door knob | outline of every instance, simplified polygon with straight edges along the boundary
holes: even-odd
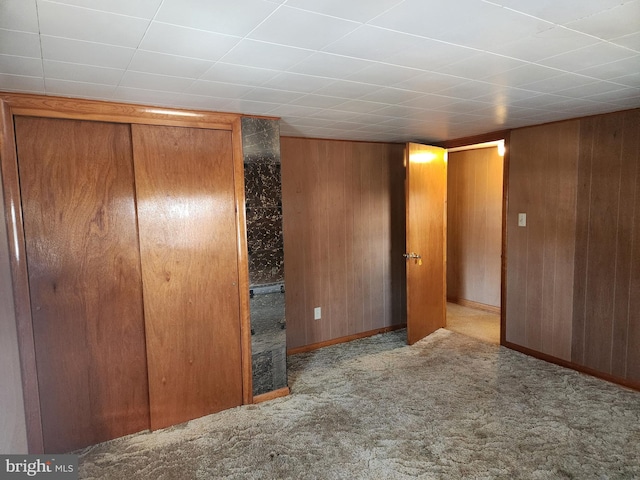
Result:
[[[416,259],[421,259],[421,255],[417,254],[418,253],[410,252],[412,253],[407,253],[403,254],[403,257],[407,258],[405,259],[410,259],[412,258],[418,260]]]

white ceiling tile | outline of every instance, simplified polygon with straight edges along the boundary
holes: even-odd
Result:
[[[153,18],[163,0],[137,0],[133,1],[129,0],[53,0],[57,3],[72,5],[97,10],[113,13],[149,19]]]
[[[640,71],[636,71],[636,72],[624,75],[611,79],[611,81],[624,85],[638,88],[640,85]]]
[[[193,84],[194,80],[190,78],[185,78],[154,74],[132,71],[128,71],[123,75],[119,84],[121,86],[161,91],[176,92],[185,92]]]
[[[300,62],[292,66],[289,70],[293,72],[311,75],[340,79],[344,79],[353,73],[358,71],[371,64],[369,61],[323,52],[317,52],[312,54]]]
[[[403,0],[351,0],[347,1],[341,0],[326,0],[319,2],[316,0],[287,0],[287,6],[295,7],[336,17],[347,19],[359,22],[365,23],[402,1]]]
[[[241,98],[244,100],[259,101],[273,103],[288,103],[304,95],[299,92],[296,92],[258,87],[252,89]]]
[[[429,72],[402,82],[397,83],[395,86],[398,88],[402,88],[424,93],[436,93],[468,82],[470,79],[434,72]]]
[[[441,95],[427,94],[404,104],[407,106],[431,110],[445,110],[449,106],[460,102],[460,99],[448,96]]]
[[[615,38],[610,41],[617,45],[632,49],[636,51],[636,52],[640,52],[640,31],[636,32],[636,33]]]
[[[312,118],[318,118],[327,120],[332,122],[341,121],[347,121],[354,118],[355,114],[351,112],[346,112],[340,111],[333,109],[322,109],[312,116]]]
[[[216,97],[233,98],[239,98],[248,93],[253,89],[253,87],[244,85],[238,85],[227,83],[211,81],[197,80],[186,90],[190,93],[200,95]]]
[[[129,69],[135,71],[190,78],[198,78],[213,66],[213,62],[204,60],[182,57],[171,55],[165,55],[160,53],[138,50],[133,57]]]
[[[231,112],[240,112],[249,114],[262,115],[270,114],[271,111],[279,105],[276,103],[262,102],[243,99],[235,99],[230,101],[228,107]]]
[[[245,36],[257,26],[277,8],[276,4],[258,0],[164,0],[156,18],[159,21],[220,33],[239,36]]]
[[[535,92],[546,93],[553,93],[558,91],[590,84],[598,81],[589,77],[566,73],[558,76],[522,85],[522,89],[523,89]]]
[[[640,72],[640,54],[633,57],[630,57],[625,59],[598,65],[579,71],[579,73],[585,75],[600,79],[607,80],[622,76],[629,72]]]
[[[43,77],[42,60],[38,58],[13,56],[0,54],[0,73],[4,74]]]
[[[225,63],[278,70],[286,70],[300,62],[311,55],[312,51],[308,50],[245,39],[237,44],[234,48],[223,57],[222,61]]]
[[[357,28],[359,24],[355,22],[340,19],[283,6],[250,33],[247,38],[303,48],[319,50]]]
[[[627,108],[634,108],[640,106],[640,88],[623,88],[623,89],[608,91],[610,92],[605,92],[588,97],[586,100],[615,104]]]
[[[239,85],[258,86],[278,75],[281,71],[221,63],[219,62],[214,65],[201,76],[201,80],[215,81],[239,84]]]
[[[368,101],[356,100],[349,100],[334,107],[338,110],[351,112],[358,113],[371,113],[376,111],[387,106],[386,104]]]
[[[439,0],[406,0],[373,20],[371,24],[407,33],[445,41],[455,44],[483,50],[489,49],[496,44],[533,34],[552,27],[551,23],[527,16],[487,3],[476,0],[458,0],[454,2],[443,2]]]
[[[565,24],[569,28],[595,36],[602,39],[608,40],[625,35],[636,34],[640,29],[640,0],[634,0],[607,10],[604,10],[590,16]]]
[[[598,65],[604,64],[630,57],[636,55],[636,53],[628,49],[604,42],[602,42],[577,50],[565,53],[552,57],[541,60],[539,63],[552,67],[572,72],[581,70]]]
[[[0,90],[24,92],[40,93],[44,93],[44,79],[41,77],[31,77],[6,74],[0,74]]]
[[[36,6],[36,0],[2,0],[0,3],[0,28],[35,33],[39,33],[38,20],[38,16]]]
[[[599,41],[591,36],[565,28],[561,26],[557,26],[543,31],[536,34],[494,45],[490,50],[495,53],[522,60],[535,62],[542,59],[595,44]]]
[[[151,51],[187,57],[213,61],[217,61],[239,42],[240,38],[183,27],[176,26],[153,21],[140,45],[140,49]]]
[[[344,98],[316,94],[305,95],[291,102],[291,104],[308,107],[318,108],[323,109],[327,109],[332,108],[345,102]]]
[[[185,94],[178,94],[174,96],[175,101],[174,106],[182,108],[187,108],[201,110],[212,110],[222,112],[229,112],[231,109],[229,99]]]
[[[598,12],[612,8],[622,3],[621,0],[584,0],[574,1],[538,0],[534,1],[528,0],[491,0],[491,2],[531,15],[556,23],[562,24],[595,14]]]
[[[111,68],[124,69],[129,65],[134,54],[135,50],[131,48],[121,47],[102,44],[41,35],[42,50],[44,59],[72,63],[98,66]]]
[[[361,97],[360,100],[374,102],[390,104],[394,104],[410,102],[415,99],[422,96],[422,93],[408,90],[386,87]]]
[[[391,86],[397,83],[408,80],[422,74],[424,72],[417,69],[400,67],[398,66],[380,63],[373,63],[368,66],[348,76],[348,80],[384,86]]]
[[[317,90],[315,93],[322,95],[326,95],[336,97],[340,97],[348,99],[356,99],[379,90],[380,86],[356,82],[342,80],[338,80],[323,88]]]
[[[497,74],[485,78],[484,81],[503,86],[512,87],[517,87],[537,81],[543,80],[558,76],[563,74],[563,72],[550,68],[533,64],[528,64]]]
[[[41,58],[40,41],[38,34],[23,32],[13,31],[0,28],[0,54],[6,54],[10,55]]]
[[[384,61],[404,49],[411,48],[415,45],[415,38],[408,35],[383,29],[368,25],[363,25],[325,48],[324,51],[350,57],[378,61]]]
[[[311,93],[334,82],[333,79],[286,72],[280,74],[265,82],[262,86],[277,89],[295,91],[303,93]]]
[[[477,54],[469,58],[445,66],[438,69],[439,72],[457,76],[473,80],[480,80],[511,70],[520,66],[524,66],[526,63],[519,60],[486,52]]]
[[[130,87],[118,86],[115,90],[112,97],[114,101],[119,101],[135,103],[139,103],[160,106],[176,106],[177,97],[175,93],[171,92],[165,92],[134,88]]]
[[[38,9],[40,29],[41,34],[127,47],[137,47],[141,40],[149,24],[148,20],[93,10],[41,0],[38,0]]]
[[[550,94],[541,94],[543,95],[534,96],[517,100],[510,104],[517,107],[529,108],[533,108],[545,110],[546,109],[555,109],[558,104],[563,101],[567,100],[566,97]]]
[[[385,59],[385,62],[393,64],[425,70],[438,71],[447,65],[465,60],[470,58],[477,54],[477,50],[456,45],[452,45],[444,42],[416,37],[411,37],[412,41],[412,45],[408,48],[401,49],[391,56]]]
[[[618,91],[624,88],[616,84],[604,81],[601,81],[592,83],[569,88],[570,89],[561,90],[554,92],[559,95],[577,98],[589,97],[594,95],[611,93],[612,92]],[[632,88],[627,90],[633,90]]]
[[[503,88],[489,94],[476,97],[476,100],[494,103],[494,105],[503,106],[509,105],[518,100],[527,100],[541,95],[544,93],[519,88],[515,88],[503,87]]]
[[[50,60],[44,60],[43,64],[45,77],[49,79],[55,79],[72,81],[90,83],[94,83],[110,85],[117,85],[122,77],[125,70],[121,69],[109,68],[69,63]]]
[[[272,110],[271,114],[279,116],[295,117],[299,117],[298,121],[302,121],[303,118],[317,112],[317,107],[312,107],[290,104],[285,104],[277,107]]]
[[[493,94],[500,91],[505,88],[504,86],[492,83],[488,83],[483,81],[467,81],[467,82],[452,86],[439,91],[439,95],[458,98],[459,99],[475,99],[482,96]]]
[[[113,85],[105,85],[93,83],[89,83],[73,82],[64,80],[50,79],[45,79],[46,94],[88,98],[110,98],[116,87]]]

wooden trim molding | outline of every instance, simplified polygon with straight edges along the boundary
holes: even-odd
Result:
[[[568,361],[546,354],[506,341],[501,345],[510,349],[538,359],[585,374],[634,390],[640,391],[640,382],[628,380],[595,370],[585,366]]]
[[[510,130],[502,130],[500,131],[492,132],[473,136],[450,140],[436,144],[438,146],[448,149],[464,146],[479,144],[487,142],[491,142],[504,139],[506,144]]]
[[[287,350],[287,356],[308,352],[329,346],[349,342],[355,340],[364,338],[401,329],[406,328],[406,324],[400,324],[362,332],[325,341],[290,349]]]
[[[263,394],[257,395],[252,399],[254,404],[260,403],[287,396],[291,393],[289,387],[285,387],[280,389],[269,392]]]
[[[233,122],[232,139],[233,145],[234,173],[236,209],[238,264],[238,292],[240,300],[240,322],[242,361],[243,391],[243,404],[253,404],[252,368],[251,341],[251,328],[249,294],[249,267],[246,220],[245,201],[244,166],[242,140],[241,118],[239,117]]]

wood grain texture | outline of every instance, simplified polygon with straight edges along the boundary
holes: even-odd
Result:
[[[158,429],[238,405],[243,402],[239,282],[235,201],[234,170],[231,133],[223,131],[144,125],[132,125],[144,298],[151,421],[151,429]]]
[[[409,344],[413,344],[446,324],[446,229],[447,165],[444,149],[411,143],[406,148],[407,179],[406,184],[406,252],[416,253],[422,257],[421,261],[412,259],[407,259],[407,336]]]
[[[468,301],[500,308],[501,288],[502,212],[503,188],[503,162],[495,147],[449,153],[447,183],[447,295],[450,302]]]
[[[134,199],[130,134],[128,126],[95,122],[17,117],[15,121],[31,299],[31,305],[45,452],[61,453],[148,428],[149,420],[141,288]]]
[[[0,92],[0,98],[10,106],[14,115],[19,115],[56,118],[77,119],[135,124],[135,123],[194,127],[203,128],[232,130],[234,121],[241,117],[237,114],[187,110],[165,107],[160,107],[62,97]]]
[[[318,343],[404,322],[402,311],[404,233],[391,230],[395,217],[403,212],[403,189],[402,145],[306,139],[283,137],[281,141],[285,262],[287,325],[287,344],[289,349]],[[322,320],[313,320],[313,308],[322,307]]]
[[[507,216],[506,314],[505,319],[506,341],[566,360],[571,360],[574,263],[575,248],[577,187],[578,178],[577,163],[580,128],[580,121],[569,121],[556,124],[514,130],[511,134],[509,148],[509,202]],[[527,213],[527,227],[517,227],[518,213]]]
[[[578,230],[576,239],[575,274],[573,329],[576,333],[573,340],[573,361],[600,372],[635,381],[640,380],[637,330],[640,319],[638,311],[638,246],[637,225],[640,221],[637,198],[640,193],[639,171],[640,167],[640,110],[583,118],[580,140]]]

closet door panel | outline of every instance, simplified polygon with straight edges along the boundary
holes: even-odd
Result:
[[[242,383],[236,226],[231,132],[225,131],[145,125],[132,125],[137,201],[142,268],[149,377],[151,424],[153,430],[242,404]]]
[[[140,265],[136,222],[131,141],[129,125],[71,120],[17,117],[15,122],[31,303],[45,451],[52,453],[64,452],[149,428],[148,396]]]

